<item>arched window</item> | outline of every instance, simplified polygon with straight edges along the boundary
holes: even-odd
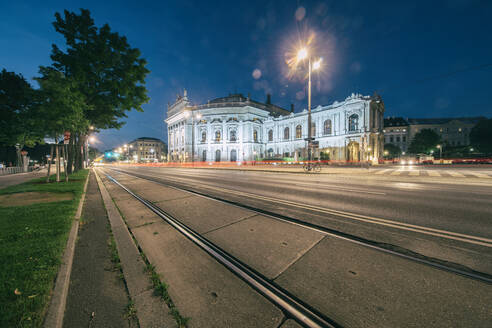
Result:
[[[221,160],[221,152],[220,150],[216,150],[216,154],[215,159],[216,162],[220,162]]]
[[[289,133],[289,129],[287,126],[284,130],[284,140],[289,140],[290,136]]]
[[[297,125],[296,128],[296,139],[298,139],[302,138],[302,127],[301,125]]]
[[[354,131],[358,130],[358,120],[359,118],[357,114],[352,114],[349,118],[349,131]]]
[[[268,141],[271,142],[273,141],[273,130],[269,130],[268,133]]]
[[[258,132],[255,128],[255,130],[253,130],[253,140],[254,142],[258,142]]]
[[[207,136],[207,135],[206,131],[203,131],[202,133],[202,137],[201,142],[206,142]]]
[[[230,161],[234,162],[237,161],[237,152],[234,148],[232,151],[231,149],[230,156]]]
[[[324,121],[324,135],[328,135],[332,134],[332,124],[331,120],[328,119]]]
[[[221,140],[221,134],[220,130],[216,130],[215,133],[215,141],[218,142]]]
[[[312,122],[311,127],[311,136],[316,136],[316,123]]]
[[[207,159],[207,151],[205,150],[203,150],[202,155],[202,160],[204,163]]]
[[[236,140],[236,132],[235,130],[231,130],[230,133],[230,138],[229,138],[231,142],[235,142]]]

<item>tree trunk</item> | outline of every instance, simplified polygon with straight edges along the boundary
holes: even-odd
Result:
[[[75,156],[74,137],[74,133],[71,133],[68,146],[67,149],[67,161],[68,159],[67,166],[67,173],[72,174],[73,170],[74,160]]]
[[[74,168],[76,172],[82,168],[82,152],[81,137],[78,133],[76,136],[75,145],[75,155]]]
[[[16,144],[15,149],[16,147],[16,165],[14,166],[23,167],[23,162],[22,158],[21,151],[24,145]]]
[[[65,181],[68,182],[68,174],[67,165],[68,167],[67,161],[67,157],[66,157],[68,152],[67,149],[67,145],[63,144],[62,146],[64,162],[64,163]]]
[[[60,155],[58,142],[56,140],[56,146],[55,144],[56,150],[56,182],[60,182]]]
[[[46,182],[49,183],[50,181],[50,176],[51,164],[53,157],[53,145],[50,145],[50,157],[48,163],[48,167],[47,178]]]

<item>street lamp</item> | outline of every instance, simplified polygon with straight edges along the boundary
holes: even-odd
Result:
[[[192,112],[185,112],[185,117],[188,118],[191,116],[192,124],[192,144],[191,159],[194,166],[195,152],[195,130],[194,125],[195,121],[194,120],[195,118],[199,120],[202,116],[201,113],[196,113],[194,116]]]
[[[321,66],[322,58],[317,59],[314,63],[311,63],[311,56],[307,48],[303,47],[298,51],[297,56],[297,62],[303,61],[304,59],[308,58],[308,138],[305,139],[308,143],[308,163],[310,163],[312,158],[312,141],[315,139],[312,137],[312,133],[311,102],[311,74],[313,70],[318,70]]]
[[[440,145],[435,146],[440,150],[440,160],[442,163],[442,146]]]

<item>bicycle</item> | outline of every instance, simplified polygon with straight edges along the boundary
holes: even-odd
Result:
[[[321,166],[319,162],[312,163],[308,162],[310,163],[304,163],[303,165],[303,169],[306,173],[310,172],[314,172],[319,173],[321,170]]]

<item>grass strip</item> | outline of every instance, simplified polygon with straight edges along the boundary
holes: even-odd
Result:
[[[6,194],[28,192],[72,192],[74,196],[73,200],[68,200],[45,203],[39,203],[23,206],[0,207],[0,263],[0,327],[40,327],[48,306],[51,292],[75,213],[77,209],[86,179],[89,170],[82,170],[70,176],[68,182],[50,183],[45,183],[45,177],[8,187],[0,190],[0,195]]]

